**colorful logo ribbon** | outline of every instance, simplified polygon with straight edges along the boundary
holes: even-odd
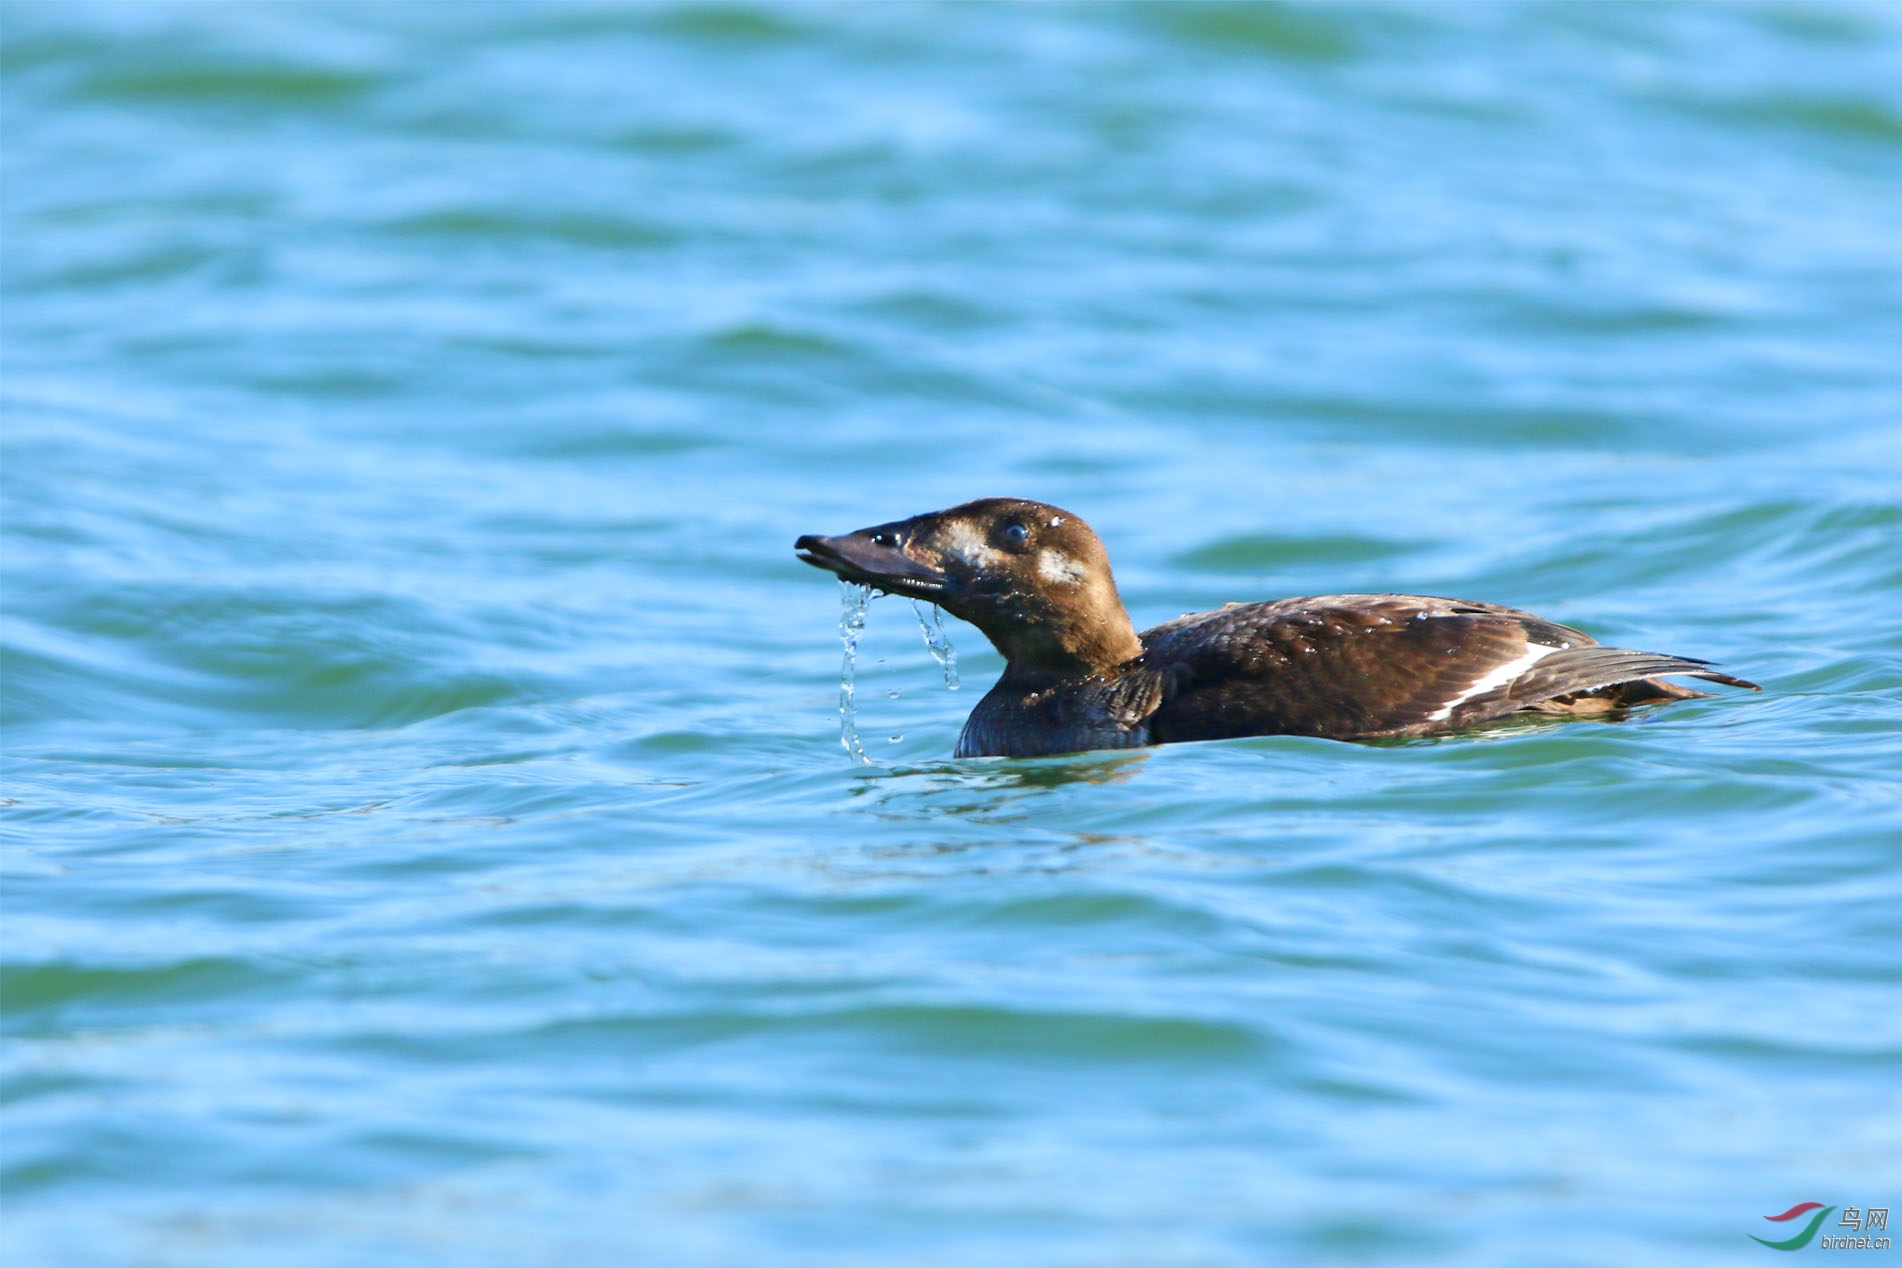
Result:
[[[1813,1210],[1818,1212],[1801,1232],[1785,1240],[1771,1241],[1751,1235],[1751,1239],[1769,1248],[1782,1251],[1795,1251],[1807,1245],[1815,1236],[1822,1223],[1836,1208],[1812,1201],[1796,1204],[1781,1214],[1765,1216],[1766,1220],[1774,1222],[1788,1221]]]

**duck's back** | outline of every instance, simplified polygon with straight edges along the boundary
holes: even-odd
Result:
[[[1593,698],[1619,704],[1698,693],[1648,679],[1649,674],[1686,673],[1749,686],[1708,670],[1705,662],[1601,646],[1578,630],[1495,604],[1411,595],[1338,595],[1242,604],[1180,618],[1141,633],[1147,665],[1172,674],[1172,691],[1150,720],[1150,743],[1282,734],[1357,739],[1422,735],[1454,730],[1525,708],[1571,709],[1582,693],[1608,692],[1622,684],[1646,684],[1634,691]]]

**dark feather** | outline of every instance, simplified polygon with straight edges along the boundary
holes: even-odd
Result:
[[[1174,673],[1177,685],[1150,721],[1153,743],[1279,733],[1362,739],[1438,733],[1472,725],[1563,697],[1669,674],[1691,674],[1749,687],[1692,659],[1599,646],[1580,631],[1499,605],[1401,595],[1348,595],[1233,606],[1158,626],[1142,635],[1149,666]],[[1516,675],[1479,691],[1473,690],[1541,646],[1556,648]],[[1687,693],[1662,687],[1636,698],[1666,698]]]

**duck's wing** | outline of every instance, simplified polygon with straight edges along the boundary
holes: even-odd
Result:
[[[1294,734],[1344,739],[1420,735],[1456,730],[1511,712],[1663,674],[1688,674],[1749,688],[1755,685],[1718,673],[1700,660],[1602,646],[1575,629],[1500,605],[1424,596],[1342,595],[1235,605],[1178,619],[1144,632],[1145,663],[1170,675],[1171,689],[1149,722],[1151,741],[1161,743],[1251,735]],[[1693,693],[1667,688],[1649,698]]]

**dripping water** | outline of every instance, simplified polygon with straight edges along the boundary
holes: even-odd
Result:
[[[878,593],[868,586],[841,581],[842,608],[839,627],[843,650],[839,703],[842,746],[853,761],[869,765],[873,761],[866,752],[858,730],[856,710],[856,661],[870,602]],[[914,600],[913,605],[927,649],[943,670],[946,687],[951,690],[960,689],[955,649],[944,626],[942,610],[931,604],[929,618],[924,605]],[[899,733],[888,735],[888,743],[901,742],[905,736]],[[899,698],[900,690],[893,688],[886,692],[891,699]]]
[[[954,691],[959,689],[956,651],[944,626],[942,609],[930,604],[930,618],[925,616],[925,605],[913,598],[912,606],[919,622],[924,641],[931,654],[941,667],[947,689]]]
[[[841,742],[850,758],[859,763],[870,764],[859,737],[856,723],[855,696],[856,657],[860,638],[865,626],[867,608],[874,592],[867,586],[841,581],[842,610],[839,628],[844,649],[839,700],[841,723]]]

